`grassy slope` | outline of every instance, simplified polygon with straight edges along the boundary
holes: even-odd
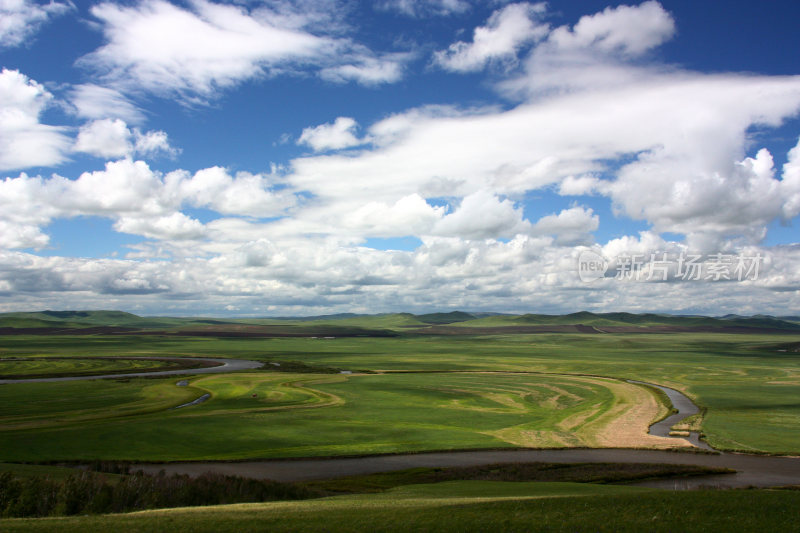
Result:
[[[712,491],[666,492],[628,487],[565,483],[511,483],[480,481],[462,481],[399,487],[386,493],[335,497],[318,500],[149,511],[120,515],[59,518],[1,520],[0,527],[4,531],[52,531],[88,533],[94,531],[164,531],[186,532],[292,531],[548,531],[591,532],[729,531],[750,532],[796,530],[800,491]]]

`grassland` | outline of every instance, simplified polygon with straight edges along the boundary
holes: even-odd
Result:
[[[680,389],[704,409],[691,423],[717,449],[800,454],[800,337],[793,323],[772,318],[676,319],[654,315],[498,316],[476,317],[459,313],[330,317],[292,323],[280,320],[224,321],[138,317],[124,313],[48,313],[0,316],[2,327],[47,328],[47,335],[0,334],[0,375],[15,376],[100,374],[166,368],[174,363],[129,357],[235,357],[269,362],[263,370],[228,374],[188,376],[186,386],[175,386],[179,378],[145,378],[0,385],[0,461],[40,462],[114,460],[180,461],[352,455],[454,449],[533,447],[678,447],[683,440],[648,437],[647,424],[667,413],[662,399],[647,388],[624,382],[628,378]],[[681,493],[596,484],[509,482],[490,471],[482,478],[449,478],[441,472],[418,471],[321,482],[328,494],[365,486],[383,493],[334,496],[315,500],[152,511],[119,515],[0,521],[2,531],[241,531],[245,530],[406,531],[518,530],[523,531],[788,531],[797,526],[800,491],[705,491]],[[0,463],[0,468],[22,476],[63,478],[68,471],[59,467]],[[497,328],[528,326],[562,327],[579,321],[593,333],[501,333]],[[206,393],[209,401],[186,408],[172,409]],[[658,333],[658,328],[685,328],[690,321],[699,330]],[[68,334],[52,335],[55,326],[76,328]],[[522,479],[541,479],[528,471]]]
[[[4,428],[0,456],[6,459],[43,459],[57,447],[40,445],[58,434],[67,443],[57,451],[71,457],[114,450],[120,459],[137,450],[138,457],[153,457],[171,450],[163,459],[303,455],[331,455],[464,447],[498,447],[514,445],[605,445],[574,432],[559,433],[560,418],[577,415],[566,407],[552,418],[536,413],[535,403],[526,400],[523,382],[565,380],[564,376],[445,375],[439,372],[532,372],[576,375],[573,380],[607,376],[653,382],[680,389],[706,410],[699,425],[709,442],[718,448],[777,453],[800,453],[800,335],[754,335],[707,333],[667,334],[557,334],[486,336],[404,336],[393,338],[239,338],[142,336],[0,336],[0,360],[14,357],[51,356],[84,358],[113,354],[117,356],[227,356],[272,361],[298,361],[308,365],[406,374],[326,378],[321,382],[301,387],[281,384],[292,379],[263,372],[259,386],[241,388],[239,400],[226,395],[221,377],[193,379],[194,389],[174,388],[174,381],[164,382],[156,403],[149,403],[144,394],[155,379],[100,385],[96,401],[84,385],[54,389],[55,384],[0,386],[7,413],[0,421]],[[185,412],[168,412],[167,407],[209,389],[213,400]],[[609,410],[608,398],[580,387],[585,413],[598,404]],[[134,416],[119,417],[109,406],[126,405]],[[220,422],[225,417],[241,417],[232,434],[230,425]],[[147,439],[172,435],[163,445],[145,444]],[[487,396],[494,387],[512,391],[492,399]],[[450,420],[459,417],[474,431],[466,432]],[[130,432],[138,436],[114,447],[114,442]],[[527,408],[516,413],[509,403],[519,402]],[[483,396],[471,382],[486,384]],[[338,428],[347,421],[353,422],[344,434]],[[318,444],[307,444],[309,434],[315,435]],[[199,452],[219,446],[225,452]],[[259,419],[254,429],[243,421]],[[109,402],[102,394],[122,396]],[[206,435],[224,432],[226,439]],[[248,410],[253,403],[258,403],[257,413]],[[91,418],[92,428],[81,426]]]
[[[432,484],[401,486],[384,493],[340,496],[317,500],[147,511],[131,514],[57,518],[0,520],[2,531],[53,531],[86,533],[96,531],[185,531],[189,532],[290,531],[512,531],[617,532],[728,531],[751,532],[796,530],[800,491],[698,491],[673,493],[632,487],[566,483],[517,483],[482,481],[457,481]]]
[[[188,367],[202,366],[195,364],[191,365],[181,364],[181,360],[132,359],[101,357],[88,358],[68,357],[56,358],[43,355],[20,359],[12,358],[0,359],[0,379],[30,379],[40,377],[82,376],[104,375],[181,369]]]
[[[143,380],[98,380],[89,382],[73,381],[53,383],[24,383],[0,386],[0,432],[3,436],[38,431],[45,429],[53,431],[71,427],[89,427],[90,422],[111,421],[116,419],[129,420],[136,416],[156,412],[160,413],[176,405],[192,400],[198,396],[198,390],[191,387],[176,387],[173,381]],[[20,447],[30,447],[36,444],[23,438]],[[53,447],[58,448],[60,440],[54,436]],[[128,440],[121,436],[121,444]],[[87,433],[87,440],[93,437]]]
[[[216,375],[190,378],[188,387],[175,387],[175,379],[150,379],[96,382],[90,387],[78,382],[16,384],[0,387],[0,457],[7,461],[82,460],[103,459],[145,460],[228,459],[364,454],[465,448],[597,446],[678,446],[686,443],[679,439],[662,439],[645,435],[648,424],[666,410],[646,388],[609,379],[578,376],[548,376],[533,374],[437,373],[403,373],[352,375],[319,375],[260,372]],[[208,392],[212,398],[205,403],[176,411],[169,408]],[[21,406],[18,398],[28,399]]]

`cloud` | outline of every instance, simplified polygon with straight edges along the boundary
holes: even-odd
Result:
[[[741,248],[743,254],[766,256],[758,281],[718,283],[699,281],[676,283],[627,282],[607,277],[588,285],[577,276],[577,253],[585,247],[560,246],[547,239],[520,235],[506,242],[491,240],[467,241],[453,237],[428,237],[415,252],[386,252],[313,237],[297,241],[275,241],[262,237],[231,246],[228,252],[206,256],[173,257],[169,262],[158,259],[111,259],[40,257],[25,253],[0,250],[0,289],[4,294],[0,309],[11,310],[26,306],[55,308],[98,307],[103,303],[151,313],[210,314],[224,313],[224,307],[232,304],[254,314],[307,314],[331,312],[420,311],[432,309],[497,309],[513,312],[564,312],[578,309],[724,313],[771,312],[778,314],[798,304],[797,290],[782,290],[800,284],[796,265],[800,257],[800,247]],[[596,245],[590,249],[604,253],[651,253],[665,248],[684,249],[651,233],[635,238],[619,239],[602,248]],[[206,249],[206,241],[191,241],[191,246]]]
[[[134,128],[133,133],[135,141],[134,146],[134,152],[146,156],[152,156],[162,154],[174,157],[181,151],[172,147],[169,143],[167,134],[163,131],[149,131],[142,133],[139,129]]]
[[[163,96],[179,94],[188,102],[204,102],[216,96],[221,90],[258,77],[294,73],[300,66],[318,68],[322,77],[337,82],[354,81],[367,85],[397,81],[402,75],[403,55],[378,56],[365,47],[346,39],[324,35],[320,19],[329,20],[329,13],[319,13],[320,6],[302,4],[294,8],[280,2],[272,10],[265,7],[248,11],[245,7],[215,3],[207,0],[195,0],[185,9],[162,0],[143,0],[129,7],[107,2],[92,7],[91,12],[98,19],[107,43],[81,59],[80,63],[100,72],[108,84],[122,90],[142,89]],[[328,22],[327,29],[335,33],[338,25]],[[312,33],[307,27],[316,28],[320,34]]]
[[[0,246],[7,248],[40,248],[48,243],[48,236],[41,230],[56,219],[83,216],[101,216],[115,220],[114,228],[119,231],[167,241],[202,238],[207,231],[199,221],[179,211],[185,206],[210,208],[221,214],[254,217],[281,217],[296,201],[290,194],[274,190],[270,176],[241,173],[231,177],[223,168],[213,167],[193,174],[180,170],[164,175],[151,169],[145,162],[126,159],[106,163],[104,170],[83,173],[76,180],[55,175],[48,179],[21,174],[16,178],[0,180],[0,222],[5,230]]]
[[[59,177],[38,181],[45,197],[50,197],[50,202],[69,215],[95,215],[116,216],[135,213],[161,215],[173,205],[172,199],[162,193],[163,187],[160,175],[152,170],[144,161],[123,160],[107,163],[104,170],[83,173],[75,180]]]
[[[782,194],[786,199],[783,206],[783,219],[789,220],[800,214],[800,194],[797,193],[800,191],[800,138],[797,144],[789,153],[787,161],[783,166],[782,180],[781,181]]]
[[[268,176],[241,172],[233,176],[220,166],[201,170],[190,177],[183,173],[174,173],[167,180],[167,186],[177,192],[182,200],[196,207],[208,207],[222,214],[243,215],[257,217],[273,217],[283,215],[286,209],[292,206],[295,200],[291,194],[271,190],[272,184]]]
[[[24,248],[43,249],[49,242],[49,237],[42,232],[40,228],[34,225],[18,224],[0,219],[0,249],[5,248],[5,249]]]
[[[40,124],[39,116],[49,104],[53,97],[42,85],[15,70],[3,69],[0,75],[0,136],[4,140],[0,144],[0,170],[8,170],[39,166],[53,166],[65,161],[70,142],[62,127]]]
[[[494,12],[488,20],[486,26],[475,28],[472,43],[460,41],[453,44],[446,50],[439,51],[434,54],[434,61],[447,70],[459,72],[479,71],[488,63],[494,61],[514,62],[518,51],[522,46],[538,40],[547,35],[548,26],[544,24],[537,24],[536,19],[547,9],[545,4],[516,3],[508,5]]]
[[[564,26],[554,29],[549,38],[549,42],[562,51],[586,49],[608,53],[617,52],[627,56],[637,56],[661,44],[673,36],[675,32],[675,24],[673,18],[657,1],[651,0],[636,6],[627,6],[609,7],[597,14],[584,16],[571,28]]]
[[[603,181],[596,177],[591,175],[583,175],[581,176],[568,176],[560,183],[558,193],[564,196],[571,196],[592,195],[603,187]]]
[[[393,54],[380,58],[367,55],[353,58],[353,63],[328,67],[321,70],[320,75],[323,79],[336,83],[343,83],[354,81],[366,86],[375,86],[387,83],[393,83],[399,81],[403,76],[403,65],[411,56],[407,54]]]
[[[202,223],[180,212],[176,212],[169,215],[152,218],[122,217],[115,222],[114,227],[116,231],[144,236],[153,239],[176,240],[192,240],[204,237],[206,232]]]
[[[88,119],[96,119],[117,118],[132,124],[139,124],[145,121],[144,113],[133,104],[130,100],[117,90],[92,84],[82,84],[73,88],[71,92],[71,102],[74,107],[77,116]]]
[[[146,0],[129,7],[108,3],[99,4],[90,10],[101,23],[107,44],[84,58],[83,62],[105,73],[110,79],[130,83],[159,94],[168,94],[174,91],[197,93],[209,97],[214,91],[263,74],[266,69],[288,61],[306,58],[319,54],[326,41],[302,31],[277,27],[269,21],[250,16],[242,7],[212,3],[204,0],[193,1],[191,11],[161,0]]]
[[[38,31],[39,27],[50,18],[61,15],[75,7],[71,2],[57,2],[50,0],[46,5],[29,0],[0,0],[0,47],[13,47],[25,44],[31,35]]]
[[[379,2],[377,7],[381,9],[395,11],[402,14],[413,17],[434,16],[448,16],[454,14],[459,14],[468,11],[471,7],[470,3],[465,0],[385,0]]]
[[[656,74],[671,70],[673,75],[678,76],[681,70],[639,62],[634,69],[632,61],[640,58],[643,54],[665,42],[675,34],[675,24],[673,18],[658,2],[649,1],[637,6],[618,6],[593,15],[584,16],[573,26],[564,25],[552,30],[547,37],[534,47],[525,62],[525,74],[500,82],[497,88],[508,97],[526,99],[537,98],[567,91],[582,91],[589,87],[598,90],[608,87],[620,87],[642,82]]]
[[[530,228],[530,223],[524,220],[522,210],[514,206],[513,202],[507,199],[500,199],[492,192],[481,190],[465,196],[458,207],[436,224],[432,234],[446,236],[456,236],[467,239],[481,239],[503,237],[512,237],[519,233],[527,233]]]
[[[561,211],[557,214],[548,215],[541,218],[533,225],[531,233],[535,235],[556,235],[556,243],[567,245],[588,244],[593,241],[591,234],[599,228],[599,218],[592,210],[579,206],[575,206]]]
[[[313,127],[305,128],[296,144],[303,144],[309,146],[315,151],[336,150],[361,145],[364,141],[360,140],[355,136],[358,126],[355,120],[349,117],[339,117],[332,123],[328,123]]]
[[[297,142],[315,150],[270,173],[235,172],[222,167],[161,172],[132,157],[167,151],[167,134],[135,129],[137,108],[122,95],[142,89],[190,98],[213,97],[219,89],[254,77],[287,74],[302,64],[321,76],[328,69],[388,58],[319,28],[325,26],[282,3],[265,10],[197,2],[184,9],[153,0],[130,4],[101,4],[112,13],[130,15],[128,21],[102,22],[108,46],[123,43],[125,24],[152,23],[157,42],[169,33],[158,24],[177,21],[221,37],[221,48],[208,64],[182,63],[182,44],[166,43],[163,57],[109,61],[101,86],[81,86],[72,94],[77,116],[88,120],[78,135],[96,154],[120,154],[103,169],[73,177],[20,175],[0,182],[0,309],[120,306],[151,313],[223,313],[237,307],[257,315],[439,309],[453,308],[556,312],[584,309],[707,312],[780,312],[800,306],[800,246],[765,247],[761,240],[774,219],[790,220],[800,214],[800,143],[780,169],[750,133],[779,127],[800,111],[800,77],[701,73],[652,62],[647,54],[675,32],[671,16],[655,2],[609,9],[510,48],[509,54],[479,52],[477,37],[465,45],[465,61],[481,65],[518,56],[521,68],[494,87],[514,100],[498,107],[423,106],[398,112],[360,128],[348,116],[304,130]],[[767,257],[760,280],[737,283],[629,283],[604,277],[588,287],[577,275],[577,256],[586,249],[605,254],[675,252],[692,249],[749,253]],[[114,230],[148,238],[123,259],[42,257],[14,250],[48,246],[48,226],[56,219],[98,215],[112,221]],[[594,195],[593,206],[608,198],[619,218],[640,220],[649,231],[593,245],[602,211],[577,204],[562,210],[515,202],[544,188],[566,196]],[[313,47],[309,55],[247,55],[234,45],[271,28],[307,35],[330,44],[324,53]],[[40,131],[39,117],[50,96],[42,87],[17,73],[6,106],[19,110],[26,128]],[[423,241],[414,251],[376,250],[367,246],[369,237],[410,237]],[[241,61],[242,71],[213,61],[223,56]],[[68,141],[60,156],[74,144],[61,129],[43,126]],[[544,18],[527,12],[528,22]]]
[[[104,119],[94,121],[81,127],[74,147],[76,151],[88,153],[98,157],[111,158],[119,158],[130,154],[133,150],[133,146],[130,141],[131,134],[125,122],[119,119]]]
[[[444,216],[445,208],[431,206],[419,195],[414,194],[402,198],[390,206],[381,202],[369,202],[354,209],[343,217],[341,225],[345,228],[364,236],[387,237],[403,235],[423,235],[430,234],[434,225]]]
[[[523,70],[498,87],[502,91],[513,85],[524,99],[511,109],[456,109],[445,107],[421,107],[393,115],[366,127],[371,146],[356,153],[303,157],[293,160],[286,178],[296,189],[308,191],[331,212],[350,210],[357,199],[389,205],[409,195],[463,199],[481,191],[511,197],[553,186],[564,195],[598,194],[610,197],[618,215],[648,222],[659,232],[672,232],[709,243],[733,238],[758,243],[771,220],[790,217],[798,208],[795,173],[796,151],[780,181],[765,153],[748,157],[752,127],[773,128],[800,111],[800,77],[701,73],[647,63],[632,57],[663,41],[675,32],[673,19],[655,2],[635,7],[621,6],[584,19],[573,27],[556,28],[531,49]],[[495,218],[478,216],[455,225],[455,213],[448,214],[447,224],[465,228],[464,235],[507,236],[514,225],[513,208],[493,206],[491,211],[507,224],[496,224]],[[627,28],[633,22],[648,31]]]
[[[179,152],[170,146],[167,134],[162,131],[150,131],[143,133],[137,128],[129,130],[126,123],[120,119],[103,119],[90,122],[80,128],[74,147],[75,151],[87,153],[101,158],[112,158],[129,157],[136,153],[146,156],[156,156],[162,154],[170,156],[175,156]]]
[[[720,245],[720,239],[738,235],[756,243],[765,236],[767,224],[778,218],[787,219],[797,215],[800,202],[800,182],[794,176],[792,154],[786,165],[783,180],[776,179],[772,155],[763,148],[755,156],[718,168],[702,169],[703,161],[694,154],[683,159],[668,155],[659,149],[643,155],[636,161],[625,166],[619,171],[619,178],[608,186],[608,193],[619,210],[631,218],[649,220],[656,231],[682,233],[695,238],[698,246],[708,248]]]

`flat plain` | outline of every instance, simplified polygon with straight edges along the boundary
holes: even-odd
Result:
[[[675,428],[697,430],[717,450],[796,455],[800,452],[800,336],[793,324],[783,327],[712,327],[705,323],[688,327],[648,322],[621,326],[582,315],[580,325],[552,323],[509,327],[509,317],[466,318],[449,323],[450,316],[395,316],[330,318],[290,324],[272,321],[221,324],[175,319],[149,319],[145,325],[113,324],[114,331],[77,328],[67,334],[55,334],[39,324],[0,336],[0,375],[16,378],[79,376],[176,368],[173,359],[200,357],[249,359],[266,363],[260,370],[204,375],[126,377],[96,380],[0,384],[0,458],[4,470],[28,477],[40,470],[60,479],[62,469],[18,463],[84,463],[94,461],[188,461],[350,456],[442,450],[587,447],[689,449],[686,439],[649,436],[647,426],[669,414],[668,400],[651,388],[626,382],[636,380],[674,388],[689,396],[701,409],[701,414]],[[578,506],[609,530],[669,530],[673,520],[682,520],[680,530],[693,531],[689,523],[714,508],[713,517],[743,515],[748,507],[796,505],[797,492],[750,491],[752,498],[742,498],[735,492],[702,493],[694,498],[641,489],[549,484],[454,482],[448,484],[397,487],[382,495],[341,496],[323,500],[149,512],[107,517],[3,521],[3,530],[54,528],[61,530],[150,529],[155,520],[178,524],[177,529],[232,531],[266,519],[276,529],[319,528],[333,512],[344,521],[338,531],[359,530],[372,521],[387,530],[431,528],[449,516],[453,531],[461,524],[493,524],[503,516],[512,529],[535,519],[553,530],[581,531],[581,519],[565,519],[567,506]],[[629,514],[621,522],[607,516],[608,499]],[[769,518],[777,528],[789,518],[778,512]],[[756,523],[744,522],[740,530],[756,530]],[[203,403],[176,408],[203,396]],[[411,512],[416,520],[399,522]],[[648,512],[662,518],[647,522]]]
[[[4,336],[0,345],[0,366],[10,358],[73,357],[78,371],[89,357],[235,357],[285,365],[302,363],[304,371],[350,372],[354,374],[292,375],[271,364],[247,378],[214,376],[189,378],[190,388],[174,387],[175,379],[157,378],[75,384],[14,384],[0,387],[0,460],[84,459],[99,453],[103,458],[165,460],[361,454],[460,448],[592,446],[656,446],[630,438],[613,441],[602,438],[603,424],[595,421],[616,408],[619,416],[632,413],[620,404],[652,402],[638,414],[637,431],[664,414],[662,407],[641,395],[641,388],[623,383],[628,378],[680,389],[705,411],[693,424],[716,449],[787,454],[800,454],[800,337],[796,334],[690,333],[622,333],[600,334],[560,333],[490,335],[403,335],[395,337],[308,337],[118,336]],[[184,411],[168,409],[208,392],[212,400]],[[582,416],[594,431],[572,431]],[[68,373],[67,359],[57,359],[58,373]],[[241,419],[271,421],[242,425]],[[51,443],[57,432],[60,444]],[[91,418],[91,431],[84,425]],[[150,441],[157,434],[158,446]]]

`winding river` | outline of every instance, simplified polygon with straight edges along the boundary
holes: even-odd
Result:
[[[660,421],[650,425],[649,432],[652,436],[671,437],[670,433],[671,427],[685,418],[700,413],[700,408],[696,405],[686,396],[682,393],[674,389],[650,383],[633,380],[626,380],[630,383],[642,385],[658,389],[665,393],[671,402],[676,412]],[[711,451],[715,450],[703,440],[701,440],[698,432],[692,431],[688,437],[678,437],[684,438],[690,442],[696,447]]]
[[[511,449],[484,451],[460,451],[340,458],[271,460],[235,462],[191,462],[160,464],[132,464],[132,469],[154,474],[163,469],[168,474],[174,473],[187,474],[194,476],[209,472],[253,478],[292,482],[367,474],[421,467],[473,466],[498,463],[529,462],[568,463],[595,462],[685,464],[735,469],[738,473],[665,480],[645,481],[637,485],[680,490],[704,487],[745,487],[752,486],[767,487],[800,483],[800,458],[735,454],[716,454],[627,449],[561,449],[547,450]]]

